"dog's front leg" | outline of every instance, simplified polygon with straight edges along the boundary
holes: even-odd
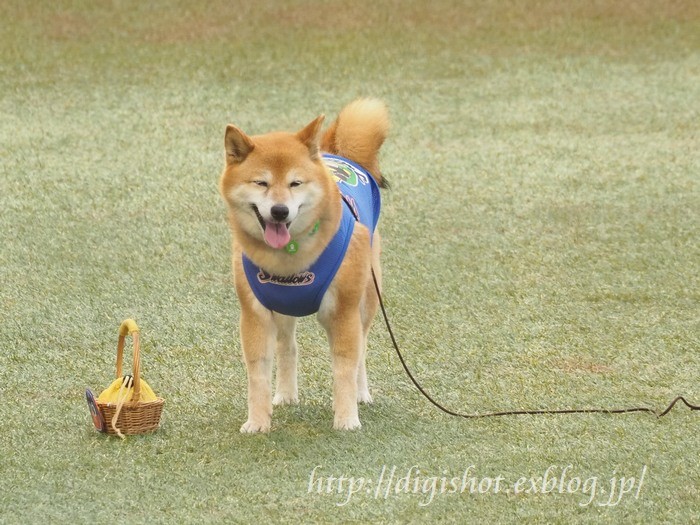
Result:
[[[298,403],[297,368],[297,355],[298,351],[295,334],[296,324],[296,318],[286,316],[279,314],[274,314],[274,319],[277,329],[277,354],[276,389],[273,401],[273,405],[295,404]]]
[[[331,346],[331,351],[333,375],[333,392],[334,428],[340,430],[349,430],[361,427],[358,414],[358,375],[362,343],[362,329],[359,308],[357,312],[343,311],[342,315],[334,316],[327,329]]]
[[[271,383],[273,355],[276,335],[271,312],[258,312],[243,308],[241,312],[241,338],[248,379],[248,418],[239,431],[243,433],[268,432],[271,426],[272,404]]]

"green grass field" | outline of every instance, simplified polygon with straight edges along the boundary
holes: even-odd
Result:
[[[481,412],[506,409],[648,406],[660,409],[679,393],[700,404],[700,4],[692,0],[405,1],[115,2],[5,0],[0,5],[0,364],[0,523],[700,523],[699,413],[678,408],[663,420],[649,415],[528,416],[467,421],[443,415],[427,403],[406,379],[379,318],[375,323],[368,362],[374,405],[361,407],[362,431],[343,433],[332,431],[330,364],[324,336],[312,318],[300,324],[300,405],[275,410],[271,434],[245,437],[237,431],[246,417],[245,376],[237,330],[238,308],[231,282],[228,231],[217,185],[223,162],[223,130],[229,121],[252,133],[299,128],[322,112],[330,117],[358,95],[384,98],[394,123],[381,160],[394,189],[385,194],[383,218],[385,301],[408,363],[432,395],[456,410]],[[142,326],[143,376],[167,402],[159,431],[122,440],[102,436],[93,429],[82,394],[87,386],[98,392],[112,381],[118,325],[131,316]]]

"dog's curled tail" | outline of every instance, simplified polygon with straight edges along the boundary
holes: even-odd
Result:
[[[389,187],[386,181],[382,176],[379,168],[378,153],[389,131],[389,119],[387,107],[382,101],[374,98],[362,98],[354,101],[343,108],[337,118],[324,134],[320,145],[323,151],[345,157],[359,164],[369,171],[381,187]]]

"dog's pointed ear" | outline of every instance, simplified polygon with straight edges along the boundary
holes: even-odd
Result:
[[[239,163],[243,161],[254,148],[254,145],[251,139],[242,131],[238,128],[229,124],[226,129],[225,138],[225,142],[226,160],[228,164]]]
[[[299,140],[306,145],[309,150],[310,155],[312,159],[317,159],[319,155],[320,143],[321,127],[326,115],[320,115],[300,131],[296,135]]]

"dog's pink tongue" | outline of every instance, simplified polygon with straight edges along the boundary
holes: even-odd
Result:
[[[266,223],[264,234],[264,237],[267,244],[273,248],[278,249],[285,247],[290,241],[290,234],[285,224],[281,223]]]

